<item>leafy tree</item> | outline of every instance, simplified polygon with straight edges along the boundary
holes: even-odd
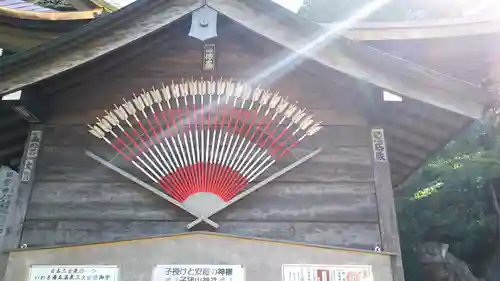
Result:
[[[419,243],[426,241],[434,241],[449,244],[452,253],[469,264],[473,272],[479,277],[485,270],[485,266],[498,251],[498,215],[494,207],[495,196],[500,193],[500,138],[487,123],[477,123],[461,136],[450,144],[411,178],[398,193],[396,201],[406,275],[409,281],[420,280],[420,269],[416,257],[415,250]]]

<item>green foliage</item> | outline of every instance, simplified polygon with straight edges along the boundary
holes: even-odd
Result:
[[[451,143],[433,159],[429,162],[405,184],[397,196],[396,201],[407,281],[414,281],[421,280],[419,276],[420,269],[416,259],[415,247],[422,241],[435,241],[449,244],[451,252],[470,265],[474,273],[481,275],[483,265],[494,253],[496,249],[496,227],[497,221],[496,214],[493,208],[490,183],[500,191],[500,185],[498,180],[500,173],[500,139],[498,135],[492,135],[491,127],[486,124],[475,124],[463,135]]]
[[[74,10],[74,8],[70,5],[68,4],[66,0],[32,0],[31,2],[41,6],[57,10],[65,11],[68,10]]]

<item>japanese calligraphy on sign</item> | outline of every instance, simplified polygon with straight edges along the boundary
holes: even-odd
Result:
[[[244,281],[244,269],[242,265],[159,265],[154,268],[152,281]]]
[[[375,161],[380,162],[387,162],[388,160],[386,149],[384,134],[383,129],[372,129],[371,133],[373,146],[374,157]]]
[[[36,130],[38,131],[31,131],[29,138],[29,141],[26,154],[26,159],[22,168],[21,181],[24,182],[29,182],[35,166],[35,163],[40,147],[42,135],[42,131]]]
[[[18,173],[6,166],[1,166],[0,169],[0,245],[4,246],[3,245],[3,237],[6,233],[8,225],[8,216],[11,204],[15,199],[15,191],[19,183],[18,180]],[[3,247],[0,248],[3,249]]]
[[[31,266],[29,280],[30,281],[64,280],[73,280],[96,281],[118,281],[118,266],[103,266],[99,265],[93,266],[77,266],[61,265],[39,266],[35,265]]]
[[[282,281],[374,281],[372,273],[371,266],[361,266],[339,265],[283,265],[282,272]]]
[[[206,44],[205,46],[204,44],[203,61],[203,71],[211,71],[215,70],[215,45],[213,44]]]

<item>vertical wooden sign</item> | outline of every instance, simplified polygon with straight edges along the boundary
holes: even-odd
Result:
[[[212,72],[215,71],[216,61],[216,53],[215,44],[205,44],[203,48],[203,64],[202,62],[203,67],[203,71],[208,71]]]
[[[42,130],[35,130],[31,131],[28,139],[27,152],[25,150],[26,158],[21,169],[21,182],[29,182],[31,178],[31,175],[35,167],[36,161],[38,154],[41,142],[42,134]]]
[[[375,128],[377,129],[372,129],[371,133],[372,139],[373,150],[374,156],[374,160],[377,162],[387,162],[388,160],[384,135],[383,129],[379,128]]]

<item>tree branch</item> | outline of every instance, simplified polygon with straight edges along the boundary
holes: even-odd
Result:
[[[495,190],[492,184],[490,183],[489,182],[489,187],[491,191],[492,195],[493,204],[498,218],[500,219],[500,206],[498,202],[498,198]]]
[[[495,188],[493,186],[490,181],[489,185],[490,191],[491,189],[493,203],[496,214],[497,220],[497,241],[500,241],[500,206],[498,202],[498,199]],[[500,244],[497,243],[496,248],[495,259],[496,261],[500,261]]]

